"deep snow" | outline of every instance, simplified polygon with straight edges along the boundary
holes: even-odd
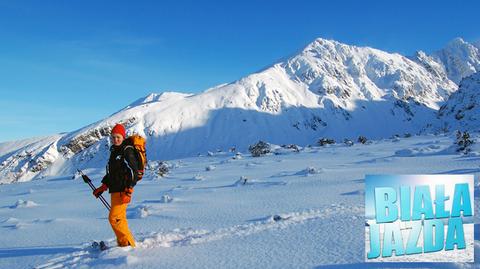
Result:
[[[364,263],[364,174],[473,174],[478,181],[480,157],[478,145],[469,155],[456,154],[452,149],[453,135],[426,135],[379,140],[367,145],[357,144],[351,147],[341,144],[331,146],[304,148],[298,153],[282,150],[281,154],[255,158],[246,153],[240,158],[229,152],[218,152],[169,161],[172,167],[167,178],[158,178],[151,172],[137,185],[128,213],[130,227],[139,243],[136,249],[113,248],[102,253],[89,250],[90,240],[106,240],[112,246],[114,238],[107,219],[107,212],[100,202],[94,199],[88,186],[79,178],[72,180],[71,176],[53,177],[21,183],[0,185],[0,268],[59,268],[63,267],[122,268],[240,268],[383,268],[387,267],[456,268],[474,268],[475,264],[425,263],[404,264],[400,263]],[[480,260],[480,230],[478,218],[480,185],[477,180],[475,192],[475,260]],[[97,168],[84,171],[98,184],[104,169]]]

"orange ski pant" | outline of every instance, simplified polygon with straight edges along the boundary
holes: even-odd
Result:
[[[129,246],[135,247],[135,242],[134,238],[129,229],[126,215],[126,211],[128,204],[126,203],[122,203],[121,194],[120,192],[111,193],[111,209],[109,215],[109,221],[117,239],[117,243],[120,247],[131,245]]]

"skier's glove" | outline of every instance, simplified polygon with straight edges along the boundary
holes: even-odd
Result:
[[[132,194],[133,194],[133,188],[131,187],[127,187],[124,192],[121,192],[121,198],[123,203],[130,203]]]
[[[100,187],[96,188],[93,192],[93,195],[97,198],[105,191],[109,188],[108,187],[107,185],[103,183]]]

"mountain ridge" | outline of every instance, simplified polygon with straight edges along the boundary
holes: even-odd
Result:
[[[21,145],[9,152],[3,151],[0,143],[0,177],[4,183],[20,181],[61,173],[72,173],[75,167],[101,167],[108,156],[109,134],[111,127],[118,122],[124,123],[129,133],[136,133],[146,137],[149,158],[156,159],[178,158],[204,153],[210,150],[227,150],[233,147],[244,152],[249,145],[259,140],[280,144],[296,143],[302,145],[315,144],[319,137],[329,137],[339,140],[346,138],[354,139],[361,134],[373,139],[388,137],[395,134],[425,132],[427,123],[441,120],[437,115],[439,109],[457,89],[457,84],[449,78],[449,74],[437,54],[428,55],[419,51],[413,58],[368,47],[351,46],[334,40],[317,38],[295,54],[259,71],[229,83],[219,85],[195,94],[175,92],[152,93],[135,101],[109,116],[72,132],[47,137],[27,145]],[[459,54],[449,42],[447,52],[462,60],[471,61],[470,57],[459,58]],[[477,58],[476,50],[466,50]],[[452,44],[462,43],[458,40]],[[43,144],[38,141],[49,141]]]

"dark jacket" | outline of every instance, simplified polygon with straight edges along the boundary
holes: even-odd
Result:
[[[106,174],[103,178],[101,182],[106,184],[109,188],[109,193],[118,192],[123,192],[126,187],[134,187],[138,179],[138,163],[135,150],[132,146],[126,145],[125,142],[118,146],[112,145],[110,149],[110,157],[108,163],[106,167]]]

